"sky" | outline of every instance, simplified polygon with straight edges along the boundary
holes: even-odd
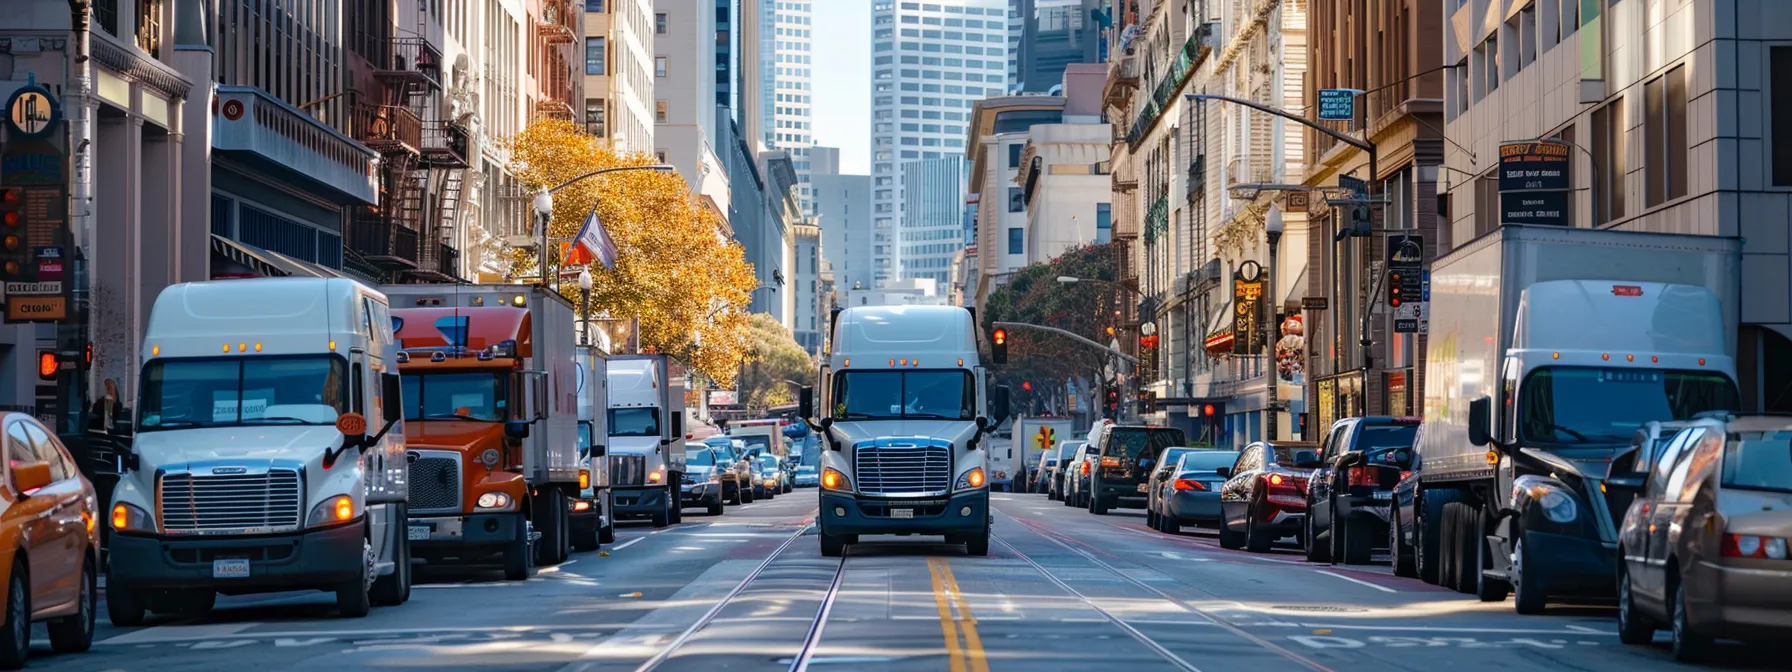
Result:
[[[815,143],[820,146],[837,147],[840,151],[840,168],[843,174],[870,174],[870,0],[820,0],[813,3],[814,12],[813,117]]]

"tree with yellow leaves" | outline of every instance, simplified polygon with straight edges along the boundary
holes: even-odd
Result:
[[[722,385],[731,385],[747,349],[744,309],[758,281],[739,244],[724,236],[720,216],[696,202],[683,178],[675,173],[640,170],[602,174],[566,186],[555,193],[548,235],[555,240],[571,240],[593,209],[618,250],[615,268],[592,264],[591,310],[619,320],[639,319],[642,350],[673,355]],[[654,164],[653,156],[616,154],[577,124],[561,120],[537,121],[503,144],[510,150],[512,171],[530,191],[558,185],[593,171],[613,167]],[[573,280],[558,278],[560,245],[549,245],[549,276],[563,294],[579,302],[581,291]],[[537,253],[519,249],[512,258],[512,277],[539,276]]]

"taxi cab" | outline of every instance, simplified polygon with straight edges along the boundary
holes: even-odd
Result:
[[[88,651],[93,641],[97,598],[98,548],[95,488],[79,471],[72,456],[56,437],[29,414],[0,413],[0,435],[6,458],[5,487],[0,489],[0,579],[4,586],[4,625],[0,627],[0,669],[19,669],[26,666],[33,622],[46,622],[53,650],[64,653]]]

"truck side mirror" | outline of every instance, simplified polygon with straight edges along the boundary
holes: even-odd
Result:
[[[603,444],[597,444],[590,447],[589,452],[590,456],[597,457],[603,457],[607,455],[607,446]]]
[[[798,414],[800,418],[806,421],[814,416],[814,391],[812,387],[808,386],[804,386],[799,389],[798,396]]]
[[[386,373],[381,375],[382,391],[382,408],[383,420],[388,423],[396,421],[402,418],[403,411],[402,384],[400,375],[395,373]]]
[[[1482,396],[1471,401],[1469,407],[1468,437],[1471,444],[1483,448],[1493,442],[1490,425],[1492,406],[1492,399],[1486,396]]]
[[[671,434],[676,437],[685,435],[684,418],[683,412],[675,412],[670,415]]]
[[[505,436],[512,439],[520,440],[528,438],[530,434],[530,422],[521,420],[510,420],[505,423]]]

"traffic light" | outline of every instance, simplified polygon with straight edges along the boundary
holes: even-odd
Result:
[[[999,328],[993,331],[991,335],[992,351],[992,361],[996,364],[1004,364],[1007,360],[1007,334],[1005,329]]]
[[[1220,446],[1220,437],[1224,436],[1226,411],[1224,403],[1204,402],[1197,407],[1196,427],[1200,432],[1202,438],[1213,445]]]
[[[39,352],[38,365],[38,373],[41,380],[55,380],[60,368],[60,361],[55,351],[45,350]]]
[[[1390,307],[1400,307],[1403,298],[1401,294],[1402,289],[1403,273],[1399,271],[1391,271],[1388,276],[1388,287],[1387,302]]]
[[[1105,406],[1107,417],[1113,418],[1118,417],[1119,405],[1119,390],[1116,385],[1108,384],[1104,384],[1105,400]]]
[[[24,234],[23,191],[17,188],[2,188],[0,192],[0,275],[7,281],[22,281],[29,251],[24,242]]]

